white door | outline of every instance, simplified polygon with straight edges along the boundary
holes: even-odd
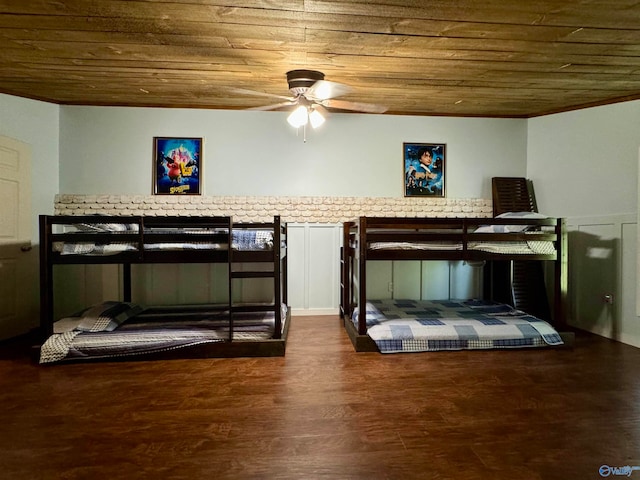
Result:
[[[26,144],[7,137],[0,136],[0,340],[26,333],[38,324],[38,308],[37,301],[39,289],[37,262],[38,252],[31,248],[31,181],[31,165],[30,147]]]

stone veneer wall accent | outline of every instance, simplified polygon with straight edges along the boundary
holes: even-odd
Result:
[[[299,223],[340,223],[344,221],[353,220],[360,216],[421,217],[492,217],[492,200],[480,199],[367,197],[257,196],[226,196],[116,195],[91,195],[59,194],[55,196],[54,214],[59,215],[135,215],[158,216],[170,215],[193,216],[231,216],[235,222],[267,222],[272,220],[274,215],[280,215],[284,222]]]

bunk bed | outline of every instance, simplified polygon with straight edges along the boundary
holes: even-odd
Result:
[[[379,351],[383,353],[418,351],[473,349],[558,345],[571,343],[571,334],[557,332],[564,326],[564,297],[566,293],[566,242],[565,223],[563,219],[551,218],[532,212],[506,212],[494,218],[413,218],[363,217],[343,224],[343,243],[341,257],[341,314],[347,331],[356,351]],[[394,261],[405,260],[443,260],[473,262],[484,267],[483,299],[444,300],[428,302],[403,299],[397,300],[372,300],[367,298],[367,262],[378,260]],[[510,296],[510,284],[493,282],[492,263],[513,260],[531,262],[549,262],[553,270],[553,318],[542,319],[514,308],[512,301],[502,301]]]
[[[56,363],[85,360],[113,360],[250,356],[284,356],[290,315],[287,307],[286,246],[287,227],[276,215],[272,222],[254,223],[234,223],[229,216],[103,216],[91,215],[49,216],[43,215],[39,217],[40,235],[40,271],[42,344],[36,349],[39,363]],[[147,306],[132,302],[132,264],[166,264],[187,263],[223,264],[226,273],[224,303]],[[118,265],[121,288],[118,300],[103,301],[60,319],[54,319],[54,268],[59,265],[93,265]],[[273,302],[239,303],[233,289],[239,281],[246,282],[256,278],[266,279],[273,284]]]

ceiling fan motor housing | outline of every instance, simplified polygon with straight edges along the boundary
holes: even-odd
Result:
[[[290,92],[295,95],[300,95],[307,91],[313,84],[320,80],[324,80],[324,75],[322,72],[311,70],[293,70],[286,73]]]

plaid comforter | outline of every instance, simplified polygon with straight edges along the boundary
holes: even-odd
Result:
[[[133,317],[111,331],[81,331],[78,327],[83,321],[84,317],[73,317],[57,321],[65,326],[56,330],[60,333],[52,334],[41,347],[40,363],[61,362],[71,360],[128,357],[191,347],[198,345],[225,341],[229,338],[228,319],[228,312],[222,311],[202,320],[186,320],[170,319],[150,322],[138,321]],[[254,312],[234,315],[234,340],[250,340],[254,341],[272,338],[274,330],[274,312]],[[287,306],[282,305],[283,330],[287,312]]]
[[[452,300],[432,301],[390,300],[374,300],[367,303],[367,320],[368,334],[375,342],[382,353],[415,352],[449,350],[535,347],[563,344],[561,337],[549,323],[507,305],[476,300]],[[353,321],[357,324],[358,310],[353,315]]]

